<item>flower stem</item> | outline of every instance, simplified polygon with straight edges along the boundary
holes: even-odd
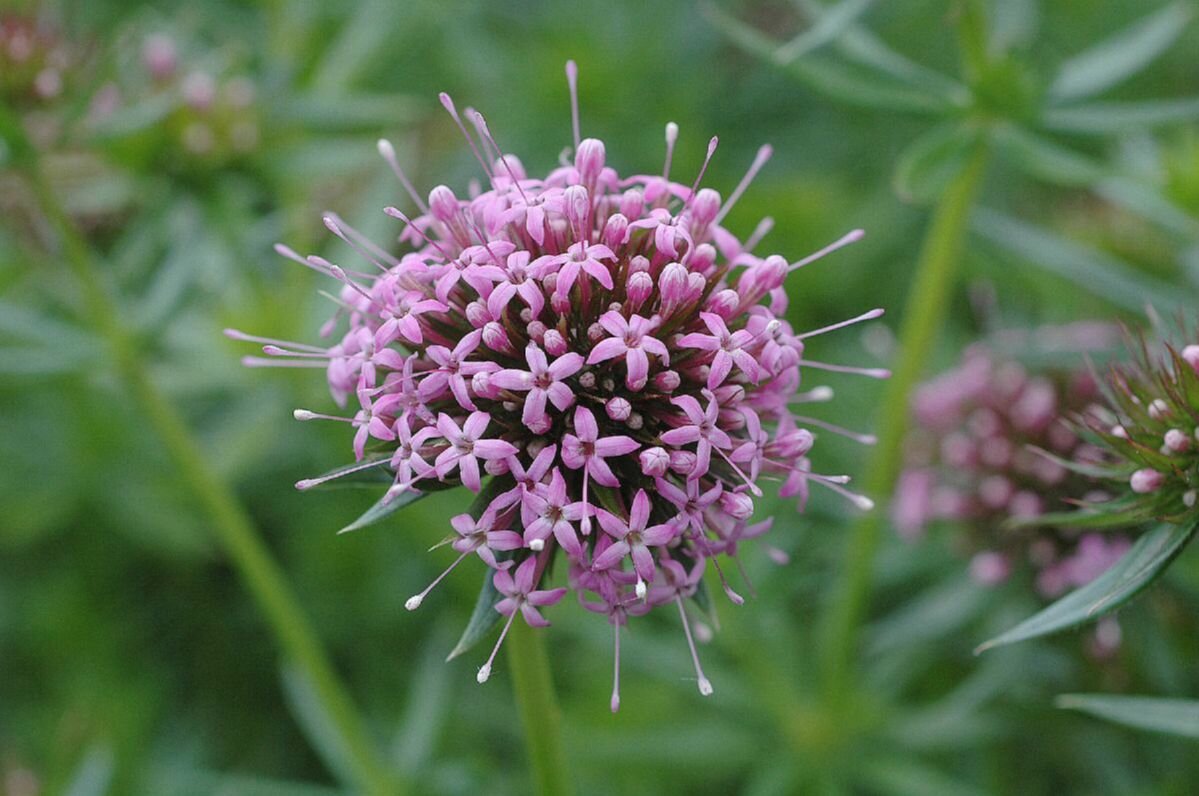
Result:
[[[82,288],[94,326],[108,346],[122,380],[180,472],[180,481],[189,488],[209,515],[213,531],[262,612],[286,657],[304,673],[337,735],[358,786],[367,794],[397,794],[400,785],[383,761],[354,704],[335,671],[291,588],[229,485],[209,467],[201,447],[170,400],[153,383],[135,341],[122,322],[116,302],[104,283],[94,254],[67,217],[59,201],[35,166],[30,169],[30,183],[46,218],[59,240],[62,255]]]
[[[984,138],[942,194],[921,247],[900,330],[897,361],[884,393],[879,428],[879,440],[865,484],[865,493],[879,502],[880,508],[862,517],[851,531],[841,586],[827,615],[823,647],[826,696],[835,701],[845,694],[857,645],[857,634],[870,596],[871,578],[885,513],[901,464],[902,443],[907,429],[910,394],[922,373],[946,314],[971,215],[990,156],[990,148]]]
[[[547,796],[567,796],[574,792],[574,784],[569,775],[561,734],[561,719],[550,668],[541,633],[520,622],[515,622],[506,645],[514,692],[526,738],[526,743],[537,793]]]

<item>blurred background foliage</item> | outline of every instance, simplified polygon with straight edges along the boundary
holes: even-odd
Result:
[[[551,168],[570,139],[563,62],[580,62],[583,132],[605,139],[611,162],[627,172],[658,168],[664,122],[680,124],[679,171],[698,165],[710,134],[722,139],[706,183],[729,191],[764,141],[776,155],[729,220],[736,231],[775,217],[767,247],[795,258],[860,225],[865,242],[793,277],[792,321],[813,328],[876,306],[902,308],[928,215],[966,140],[986,124],[999,131],[943,330],[924,364],[929,375],[955,361],[962,346],[988,332],[1091,319],[1139,320],[1143,304],[1193,305],[1199,278],[1199,32],[1190,3],[1002,0],[990,8],[987,68],[971,62],[965,5],[944,0],[719,3],[391,2],[6,2],[0,12],[6,40],[21,19],[49,60],[34,71],[0,59],[0,209],[0,773],[7,793],[352,793],[343,751],[213,535],[211,523],[89,319],[86,292],[68,267],[22,165],[33,160],[94,253],[140,366],[195,432],[209,469],[231,484],[287,576],[390,765],[416,793],[525,793],[529,787],[520,729],[502,668],[486,687],[474,683],[474,659],[442,663],[473,606],[478,578],[459,572],[417,613],[402,603],[442,567],[444,555],[428,552],[465,498],[442,492],[363,532],[334,535],[376,497],[358,489],[299,495],[289,485],[350,458],[343,428],[293,424],[290,409],[328,405],[323,381],[310,371],[244,370],[222,327],[306,340],[329,314],[315,277],[274,255],[273,242],[339,255],[318,214],[331,209],[382,241],[393,225],[378,211],[400,195],[373,142],[386,135],[422,191],[442,181],[460,190],[478,174],[435,93],[487,111],[492,131],[535,172]],[[717,694],[704,701],[685,678],[687,649],[669,617],[639,620],[626,637],[623,710],[608,713],[610,630],[573,604],[554,609],[548,635],[571,767],[581,793],[1190,793],[1199,771],[1194,742],[1138,732],[1054,707],[1062,691],[1199,695],[1199,560],[1184,556],[1157,589],[1119,613],[1124,644],[1102,659],[1088,654],[1088,630],[972,656],[972,647],[1039,607],[1028,582],[991,589],[973,585],[949,543],[904,544],[885,530],[871,576],[874,598],[860,624],[853,698],[835,713],[820,698],[818,619],[839,587],[849,509],[818,493],[804,515],[779,502],[772,542],[793,557],[781,568],[755,550],[744,560],[759,597],[742,608],[718,604],[720,625],[703,654]],[[894,357],[894,315],[884,325],[818,342],[824,359],[886,364]],[[830,377],[839,397],[820,416],[862,429],[877,412],[879,385]],[[862,66],[870,42],[884,42],[945,105],[927,108],[917,93]],[[823,437],[817,464],[826,472],[863,472],[871,450]],[[1072,56],[1149,17],[1140,52],[1111,50],[1059,72]],[[1053,103],[1103,90],[1104,108],[1063,118]],[[1150,99],[1177,102],[1151,118],[1129,104]]]

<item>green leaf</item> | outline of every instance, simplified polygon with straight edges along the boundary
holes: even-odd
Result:
[[[1097,694],[1066,694],[1058,697],[1054,703],[1061,708],[1081,711],[1091,715],[1131,727],[1195,739],[1199,739],[1199,701],[1191,700]]]
[[[815,21],[812,25],[789,42],[775,50],[775,60],[781,64],[786,64],[838,38],[867,10],[874,4],[875,0],[843,0],[830,7],[823,8],[822,13],[814,15]]]
[[[275,117],[277,121],[301,127],[305,132],[345,132],[360,131],[376,134],[382,128],[389,128],[413,122],[420,116],[417,103],[406,95],[385,94],[348,93],[336,96],[304,95],[288,97],[286,103],[279,106]],[[356,145],[360,147],[363,143],[357,140]]]
[[[1093,96],[1124,81],[1139,72],[1168,49],[1183,32],[1192,15],[1186,3],[1177,2],[1143,18],[1111,37],[1094,45],[1063,63],[1050,87],[1050,96],[1057,100],[1070,100]]]
[[[958,630],[976,616],[989,599],[990,592],[968,577],[959,577],[927,590],[868,628],[868,649],[871,655],[879,655],[904,646],[927,642],[943,637]]]
[[[337,534],[343,534],[364,528],[382,521],[393,513],[427,496],[429,492],[417,492],[409,490],[388,501],[386,493],[355,521],[339,530]]]
[[[1045,128],[1057,132],[1075,134],[1108,135],[1143,131],[1147,128],[1190,122],[1199,118],[1199,97],[1191,97],[1183,99],[1151,100],[1136,102],[1102,102],[1064,108],[1047,109],[1040,120]]]
[[[1040,10],[1038,0],[996,0],[991,4],[990,13],[991,24],[989,43],[992,51],[1002,53],[1008,51],[1014,47],[1027,45],[1035,39],[1039,24]]]
[[[344,737],[326,710],[313,685],[304,669],[289,662],[281,666],[281,677],[286,702],[302,733],[309,743],[310,748],[318,755],[331,775],[343,785],[350,786],[357,782],[354,775],[355,769],[351,750],[344,744]]]
[[[978,141],[978,133],[975,129],[955,123],[934,128],[916,139],[901,153],[893,179],[894,188],[901,197],[908,201],[926,203],[935,200],[968,161]]]
[[[404,28],[404,15],[411,13],[410,3],[397,3],[392,0],[370,0],[357,5],[357,12],[346,22],[327,48],[314,72],[312,82],[317,91],[331,95],[347,90],[365,70],[396,46],[396,34]]]
[[[1142,536],[1122,558],[1106,572],[1090,583],[1074,591],[1010,630],[978,646],[976,653],[998,646],[1039,637],[1082,624],[1119,607],[1153,582],[1186,545],[1197,527],[1193,523],[1185,526],[1162,525]]]
[[[1089,158],[1024,129],[1010,125],[1006,125],[996,131],[995,141],[1010,162],[1032,177],[1059,185],[1070,186],[1089,186],[1110,175],[1109,171]]]
[[[471,648],[494,628],[500,619],[500,615],[494,608],[500,599],[500,595],[493,582],[493,573],[489,568],[484,574],[484,581],[466,628],[455,647],[446,658],[447,663]]]
[[[911,757],[905,758],[870,755],[863,761],[863,765],[854,769],[855,775],[861,783],[868,786],[868,791],[893,796],[976,796],[981,796],[985,792],[975,788],[967,782],[959,780],[938,768]]]
[[[1138,272],[1135,268],[1109,254],[1070,241],[1042,228],[996,211],[981,209],[974,214],[971,225],[977,234],[1032,264],[1068,280],[1091,294],[1105,299],[1116,306],[1140,313],[1148,302],[1162,311],[1171,311],[1190,301],[1175,288]]]
[[[785,73],[802,83],[836,100],[868,108],[892,110],[927,115],[939,115],[952,108],[952,104],[941,97],[888,80],[881,80],[877,73],[863,73],[845,64],[814,54],[805,57],[781,66]],[[745,52],[777,65],[775,55],[779,45],[756,29],[724,11],[713,2],[703,2],[701,9],[710,22],[736,46]]]

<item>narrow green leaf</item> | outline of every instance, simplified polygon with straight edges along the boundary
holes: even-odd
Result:
[[[940,769],[911,757],[905,758],[870,755],[863,761],[864,765],[854,768],[854,776],[872,792],[896,796],[981,796],[984,792]]]
[[[447,662],[452,660],[471,648],[494,628],[500,619],[500,615],[494,608],[500,599],[500,595],[493,582],[493,573],[489,568],[484,574],[484,581],[466,628],[455,647],[446,658]]]
[[[1058,100],[1070,100],[1092,96],[1120,83],[1139,72],[1168,49],[1182,33],[1193,14],[1186,3],[1179,2],[1167,6],[1156,12],[1141,19],[1109,38],[1096,44],[1064,62],[1050,86],[1050,96]]]
[[[1047,109],[1042,115],[1041,122],[1046,129],[1062,133],[1094,135],[1109,135],[1136,132],[1142,132],[1147,128],[1191,122],[1199,117],[1199,97],[1191,97],[1183,99],[1151,100],[1136,102],[1104,102],[1068,107]]]
[[[875,0],[844,0],[824,9],[822,14],[815,15],[815,21],[812,25],[789,42],[775,50],[775,60],[781,64],[786,64],[832,41],[840,36],[867,10],[874,4]]]
[[[781,66],[784,72],[798,81],[836,100],[868,108],[885,109],[924,115],[940,115],[952,106],[944,98],[900,84],[888,79],[880,80],[878,73],[864,73],[838,61],[815,54]],[[708,20],[736,46],[745,52],[775,64],[775,54],[779,44],[761,32],[726,12],[711,2],[703,2],[701,8]]]
[[[878,655],[903,646],[932,641],[957,631],[977,615],[990,596],[990,592],[968,577],[963,576],[948,581],[928,590],[875,623],[867,629],[868,649],[871,655]]]
[[[907,201],[926,203],[936,199],[969,159],[978,141],[978,132],[957,122],[933,128],[913,141],[900,155],[893,179],[895,190]]]
[[[1058,185],[1073,186],[1089,186],[1110,175],[1109,171],[1091,159],[1023,128],[1007,125],[997,130],[995,138],[997,145],[1009,161],[1031,176]]]
[[[336,96],[308,95],[289,96],[285,105],[279,106],[276,116],[278,121],[301,126],[308,132],[341,132],[360,131],[377,134],[380,128],[394,127],[415,121],[420,113],[417,103],[406,95],[385,94],[348,93]]]
[[[303,669],[287,661],[281,668],[281,678],[286,702],[297,724],[312,750],[318,755],[331,775],[340,783],[348,787],[355,785],[354,768],[350,750],[346,746],[340,733],[318,697],[312,683]]]
[[[1162,525],[1141,537],[1126,554],[1106,572],[1090,583],[1072,592],[1037,614],[1008,631],[978,647],[976,653],[998,646],[1039,637],[1082,624],[1119,607],[1153,582],[1186,545],[1195,531],[1195,524],[1184,526]]]
[[[396,46],[396,35],[404,26],[403,16],[411,12],[410,3],[397,3],[392,0],[368,0],[357,5],[357,10],[345,23],[326,49],[313,75],[312,84],[321,93],[331,95],[346,91],[367,68],[388,50]]]
[[[429,492],[406,491],[388,501],[386,493],[373,505],[356,520],[338,531],[339,535],[364,528],[377,523],[399,510],[427,496]]]
[[[1069,694],[1059,696],[1054,702],[1061,708],[1081,711],[1097,717],[1136,728],[1195,739],[1199,739],[1199,701],[1190,700],[1099,694]]]
[[[1040,12],[1038,0],[997,0],[991,4],[990,44],[992,51],[1002,53],[1006,52],[1013,48],[1027,45],[1035,39],[1039,24]]]
[[[1068,280],[1084,290],[1117,306],[1140,313],[1148,302],[1164,312],[1172,311],[1188,301],[1187,297],[1171,286],[1136,271],[1133,267],[1113,256],[1070,241],[1042,228],[999,212],[985,209],[975,212],[972,228],[984,238],[1025,260],[1030,264],[1048,271]]]

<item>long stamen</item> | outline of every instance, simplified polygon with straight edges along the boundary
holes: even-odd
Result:
[[[752,493],[757,497],[761,497],[763,493],[761,489],[746,475],[736,463],[732,461],[724,451],[717,447],[713,446],[713,448],[745,483]]]
[[[667,122],[665,129],[666,152],[662,178],[668,180],[672,164],[674,151],[678,136],[679,129],[677,124],[673,122]]]
[[[272,344],[263,346],[263,352],[270,356],[290,357],[304,359],[319,359],[328,360],[333,357],[326,351],[313,352],[301,351],[297,352],[288,350]]]
[[[404,214],[399,210],[393,206],[384,207],[384,213],[403,222],[428,244],[436,250],[447,260],[453,260],[453,256],[444,249],[436,242],[428,236]]]
[[[494,659],[500,648],[512,623],[520,609],[520,603],[523,600],[518,600],[516,605],[504,626],[498,639],[487,661],[478,671],[476,679],[481,684],[486,682],[490,676]]]
[[[825,385],[821,385],[803,393],[798,393],[792,397],[790,403],[798,404],[803,403],[819,403],[827,402],[833,399],[835,393],[832,387]]]
[[[619,684],[620,676],[620,621],[613,622],[614,632],[614,670],[613,689],[610,704],[611,712],[615,713],[618,712],[620,705]]]
[[[383,270],[389,270],[400,263],[397,259],[376,244],[360,231],[343,220],[338,214],[330,212],[324,216],[337,225],[343,233],[353,240],[346,242],[352,246],[367,259],[376,265],[386,264]]]
[[[788,271],[793,271],[803,267],[839,249],[856,242],[864,237],[864,230],[859,229],[855,229],[827,246],[789,266]]]
[[[717,225],[721,222],[747,189],[761,169],[773,154],[773,148],[767,144],[760,147],[749,169],[717,214],[712,223]]]
[[[335,479],[371,468],[387,464],[390,460],[389,456],[374,461],[370,461],[353,465],[335,470],[319,477],[299,480],[295,484],[295,489],[303,491]]]
[[[688,618],[681,598],[676,592],[675,601],[678,607],[686,638],[695,669],[698,681],[698,688],[701,695],[708,696],[713,693],[712,685],[703,672],[693,639]]]
[[[394,147],[388,139],[378,139],[377,148],[379,153],[387,163],[403,187],[423,214],[428,213],[429,209],[403,171],[399,164]]]
[[[864,445],[873,445],[877,443],[877,437],[872,434],[855,432],[840,426],[815,418],[804,416],[793,415],[794,420],[811,425],[842,436]]]
[[[480,153],[473,139],[469,134],[462,122],[451,98],[446,92],[439,93],[439,100],[443,106],[451,116],[466,140],[471,150],[490,180],[494,177],[490,168]]]
[[[374,299],[366,290],[355,282],[351,280],[342,268],[323,259],[315,255],[310,258],[314,263],[318,263],[328,268],[329,275],[342,282],[353,289],[368,300],[373,303]]]
[[[710,139],[705,158],[701,167],[690,190],[690,193],[684,203],[684,209],[688,208],[693,200],[712,157],[718,145],[718,137],[714,136]]]
[[[366,260],[385,272],[389,271],[389,266],[385,265],[368,250],[354,240],[343,230],[338,218],[332,214],[327,213],[323,217],[323,222],[330,231]]]
[[[355,418],[350,418],[314,412],[304,409],[297,409],[293,411],[293,416],[295,420],[304,422],[314,420],[328,420],[352,423],[355,422]]]
[[[868,511],[874,508],[875,504],[873,500],[863,495],[851,491],[844,488],[831,478],[807,473],[807,477],[814,482],[821,485],[847,499],[857,507],[864,511]]]
[[[461,553],[457,559],[452,563],[439,575],[421,592],[409,598],[405,603],[405,608],[410,611],[416,610],[422,603],[424,598],[459,564],[472,552],[468,550]]]
[[[493,137],[485,120],[481,113],[475,111],[472,118],[479,130],[481,136],[490,143],[497,153],[497,157],[503,165],[522,198],[527,203],[530,201],[520,184],[520,181],[500,148]]]
[[[311,270],[313,270],[325,276],[329,276],[328,270],[309,261],[309,259],[302,256],[286,245],[281,243],[274,244],[274,249],[278,254],[291,260]]]
[[[581,140],[579,118],[578,85],[578,71],[576,63],[572,60],[567,60],[565,67],[565,71],[568,83],[570,98],[572,125],[572,130],[574,147],[577,151]]]
[[[797,335],[797,339],[804,339],[840,329],[851,325],[880,317],[886,312],[881,308],[876,308],[853,318],[842,321]]]
[[[751,252],[773,228],[775,223],[772,217],[768,216],[763,218],[743,245],[744,252]]]
[[[312,368],[318,368],[323,369],[327,367],[325,363],[313,361],[285,360],[270,359],[251,356],[247,356],[240,359],[241,363],[244,367],[257,368],[271,367]]]
[[[739,555],[734,557],[735,562],[739,572],[749,591],[752,597],[757,598],[757,593]]]
[[[865,376],[870,378],[883,379],[889,378],[891,374],[890,370],[879,368],[864,368],[831,364],[808,360],[801,360],[796,364],[819,370]]]
[[[264,344],[272,344],[282,346],[287,346],[313,352],[323,352],[327,350],[321,347],[290,341],[273,338],[254,336],[233,328],[227,328],[222,331],[226,337],[237,341]]]

